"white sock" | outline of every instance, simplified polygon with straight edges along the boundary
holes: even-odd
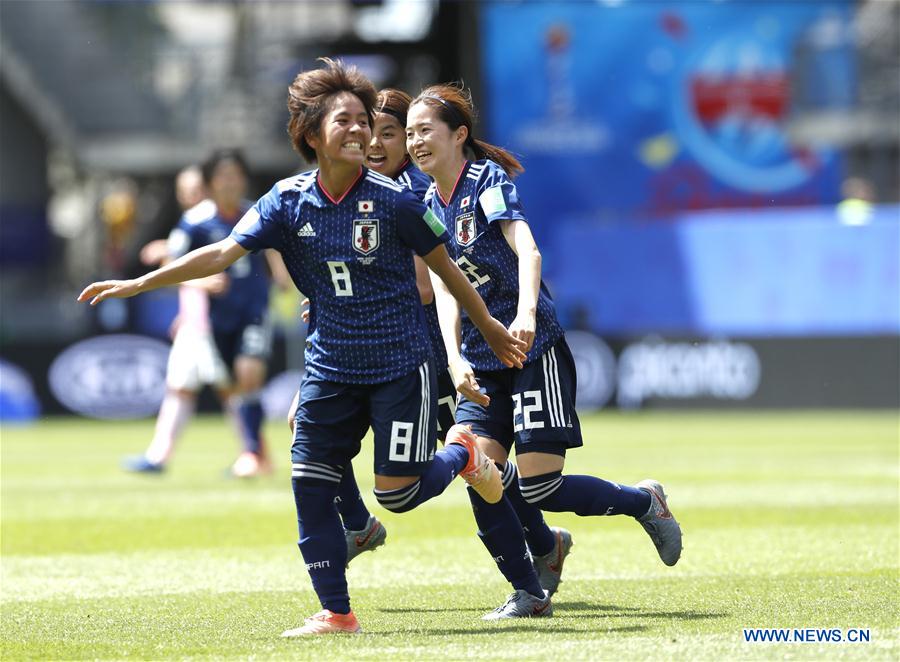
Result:
[[[156,464],[163,464],[169,459],[175,444],[187,422],[193,414],[195,407],[195,397],[169,391],[165,395],[157,418],[154,437],[145,453],[146,460]]]

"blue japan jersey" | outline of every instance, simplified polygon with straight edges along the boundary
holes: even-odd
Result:
[[[515,185],[501,167],[489,159],[465,163],[449,200],[445,202],[432,184],[424,200],[441,220],[451,237],[451,255],[485,302],[491,315],[508,327],[515,318],[518,306],[518,258],[504,237],[499,221],[508,220],[526,221]],[[537,303],[535,340],[525,363],[537,359],[563,335],[550,294],[542,280]],[[463,310],[462,315],[462,356],[476,370],[500,370],[504,368]]]
[[[311,300],[306,353],[306,370],[318,379],[351,384],[385,383],[410,373],[429,358],[431,350],[415,280],[413,252],[425,256],[448,238],[441,224],[416,196],[390,179],[363,167],[357,180],[339,200],[333,200],[319,185],[318,169],[278,182],[235,227],[231,237],[247,250],[273,248],[281,252],[295,285]]]
[[[258,323],[268,310],[270,275],[263,254],[250,254],[236,261],[224,272],[229,278],[229,287],[224,294],[210,297],[210,320],[215,331],[233,331],[252,323]],[[216,205],[210,200],[205,200],[184,213],[177,226],[170,234],[168,241],[168,250],[171,258],[178,258],[190,251],[222,240],[229,236],[235,225],[219,215]],[[250,208],[252,204],[248,201],[242,204],[241,214]]]
[[[407,160],[404,164],[396,180],[400,184],[405,187],[410,189],[420,200],[424,199],[427,192],[432,183],[431,178],[416,167],[411,161]]]
[[[448,360],[439,323],[436,305],[434,302],[424,306],[428,331],[436,366],[439,371],[444,370],[448,364]],[[411,190],[419,199],[423,199],[432,183],[431,179],[408,160],[407,160],[396,181],[403,186]]]

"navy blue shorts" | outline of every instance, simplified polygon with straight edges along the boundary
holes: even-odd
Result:
[[[437,401],[438,405],[437,420],[437,439],[443,442],[449,429],[455,422],[455,416],[457,405],[457,393],[448,369],[444,369],[439,375],[437,381]]]
[[[496,440],[509,452],[515,443],[516,453],[541,452],[564,456],[568,448],[580,447],[583,443],[575,403],[577,380],[574,360],[564,337],[542,355],[519,370],[514,368],[495,371],[474,371],[480,390],[492,399],[486,408],[460,396],[455,421],[471,425],[476,434]]]
[[[249,321],[235,328],[227,331],[213,329],[213,336],[221,357],[225,364],[231,369],[237,356],[248,356],[267,361],[271,354],[272,346],[272,336],[271,327],[266,318],[260,318]]]
[[[295,432],[292,447],[292,462],[316,462],[344,468],[359,453],[362,439],[371,425],[374,436],[374,472],[379,475],[398,476],[418,476],[426,470],[434,456],[436,443],[437,385],[433,365],[430,360],[411,373],[391,382],[370,385],[346,384],[319,379],[307,373],[301,382],[299,403],[295,417]]]

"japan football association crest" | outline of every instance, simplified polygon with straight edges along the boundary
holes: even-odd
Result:
[[[353,221],[353,248],[358,252],[364,255],[368,255],[377,249],[380,243],[379,230],[379,219],[357,219]]]
[[[456,217],[455,227],[456,231],[456,242],[461,246],[469,246],[474,240],[476,235],[475,220],[475,212],[467,212]]]

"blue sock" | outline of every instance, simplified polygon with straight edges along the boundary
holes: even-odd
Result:
[[[356,531],[364,529],[368,522],[370,514],[363,501],[353,471],[352,464],[348,464],[344,469],[342,479],[338,488],[338,493],[335,502],[345,529]]]
[[[418,481],[406,487],[393,490],[374,490],[376,498],[381,505],[392,512],[406,512],[443,492],[453,479],[468,464],[468,452],[463,446],[456,444],[450,444],[436,453],[426,472],[421,475]]]
[[[611,482],[591,476],[581,475],[563,475],[558,471],[528,478],[520,478],[521,493],[526,501],[546,511],[559,512],[573,512],[581,516],[612,515],[624,514],[639,517],[643,515],[650,509],[650,495],[640,489]]]
[[[505,495],[509,500],[522,526],[529,549],[534,557],[547,555],[553,550],[555,543],[555,536],[545,521],[541,510],[536,506],[527,502],[523,497],[519,487],[516,465],[508,460],[502,471],[502,477]]]
[[[345,572],[347,553],[343,528],[334,501],[337,488],[337,482],[306,478],[293,478],[292,483],[297,513],[299,536],[298,544],[315,591],[323,608],[336,613],[347,614],[351,610]]]
[[[261,429],[264,417],[263,410],[260,400],[260,392],[247,393],[240,395],[237,410],[245,452],[246,451],[261,455],[263,451],[263,444],[261,434]]]
[[[508,499],[504,498],[494,505],[484,501],[472,488],[467,489],[475,518],[479,528],[478,535],[498,566],[503,575],[515,589],[523,589],[535,596],[543,598],[544,594],[526,547],[524,533],[513,508]]]

